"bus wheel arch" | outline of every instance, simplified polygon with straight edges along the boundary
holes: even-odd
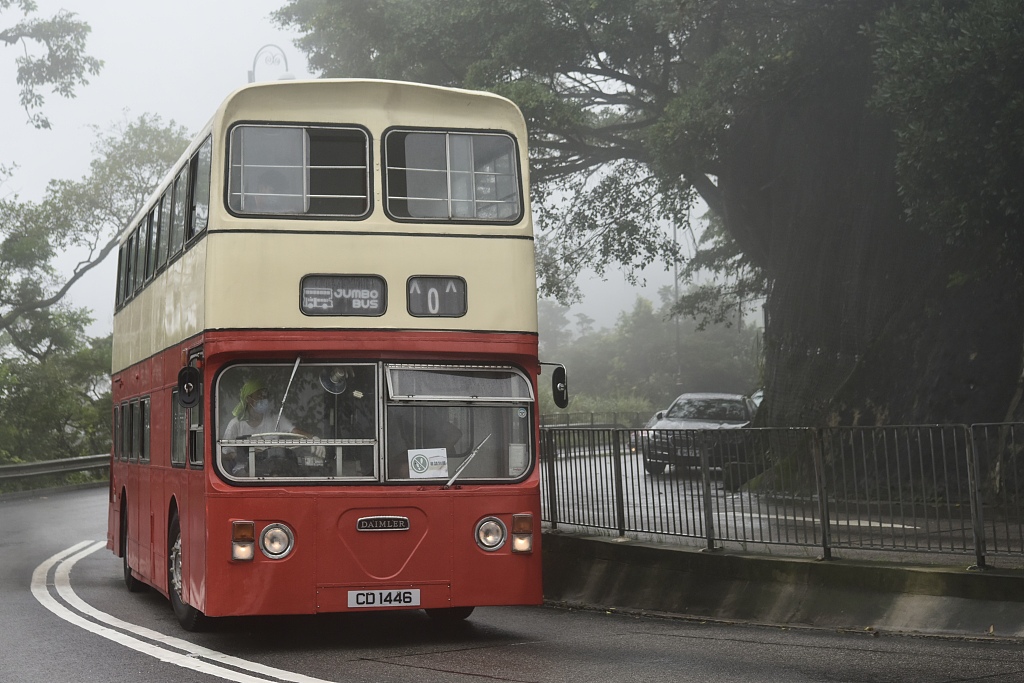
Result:
[[[167,583],[168,595],[172,608],[179,623],[185,630],[194,632],[204,630],[208,619],[201,611],[185,602],[183,595],[184,576],[182,567],[184,555],[179,517],[176,504],[172,503],[169,520],[167,541],[168,545],[167,560]]]

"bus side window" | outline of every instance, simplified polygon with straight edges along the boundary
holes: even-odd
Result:
[[[135,293],[138,293],[141,289],[145,279],[145,263],[147,250],[146,239],[148,233],[147,222],[145,219],[136,227],[135,238],[135,257],[134,279],[133,288]]]
[[[203,403],[201,398],[200,401],[193,407],[189,409],[188,454],[190,468],[195,469],[201,469],[204,463],[203,452],[203,435],[204,431],[202,421]]]
[[[161,269],[166,265],[168,258],[169,235],[170,231],[171,199],[171,190],[166,190],[160,199],[159,204],[160,226],[157,253],[157,268]]]
[[[131,444],[131,448],[129,452],[129,462],[135,462],[138,460],[141,449],[142,433],[142,426],[141,407],[138,400],[133,400],[130,405],[132,426]]]
[[[127,461],[130,449],[131,417],[129,409],[129,405],[126,401],[121,404],[121,434],[120,457],[120,461]]]
[[[122,431],[121,420],[121,413],[119,405],[113,405],[113,421],[112,456],[115,461],[120,459],[121,447],[121,435]]]
[[[124,256],[125,246],[121,245],[118,251],[118,263],[115,298],[115,306],[119,306],[123,303],[124,297],[124,283],[123,285],[125,263]]]
[[[191,159],[189,165],[192,191],[191,196],[191,208],[189,212],[189,220],[186,228],[187,232],[186,241],[190,241],[207,228],[209,216],[211,170],[212,138],[207,139]]]
[[[150,400],[148,397],[140,400],[141,412],[141,448],[139,456],[140,462],[148,463],[150,460],[150,441],[151,427],[150,423],[151,419]]]
[[[186,210],[188,187],[188,174],[187,166],[178,173],[173,185],[173,202],[171,220],[171,227],[169,235],[169,255],[173,257],[182,251],[184,240]]]
[[[178,400],[178,391],[173,390],[171,400],[172,411],[171,422],[171,462],[172,466],[184,467],[186,459],[185,454],[186,432],[186,409],[181,406]]]
[[[150,211],[148,218],[148,250],[146,262],[146,282],[150,281],[157,270],[157,244],[160,227],[160,217],[159,204]]]
[[[135,237],[133,232],[126,241],[125,248],[124,292],[123,301],[127,301],[132,298],[134,291],[134,249]]]

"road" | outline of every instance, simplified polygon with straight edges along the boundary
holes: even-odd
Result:
[[[724,682],[811,681],[938,683],[957,681],[1024,681],[1024,661],[1019,642],[917,638],[865,633],[846,633],[645,617],[595,611],[574,611],[553,607],[480,609],[462,626],[441,631],[420,612],[219,620],[211,632],[192,634],[180,631],[166,600],[156,593],[129,594],[122,584],[119,561],[96,543],[105,537],[106,489],[95,489],[31,499],[0,500],[0,683],[146,681],[151,682],[274,681],[467,682],[489,680],[522,682],[681,681]]]

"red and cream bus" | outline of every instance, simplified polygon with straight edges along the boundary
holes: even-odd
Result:
[[[148,585],[167,595],[182,626],[197,629],[207,617],[423,608],[437,619],[465,619],[475,606],[540,603],[541,593],[537,380],[539,374],[533,232],[528,194],[526,132],[522,115],[512,103],[495,95],[407,83],[360,80],[252,84],[231,93],[150,199],[120,243],[112,373],[114,435],[107,546],[123,560],[125,582],[132,591]]]

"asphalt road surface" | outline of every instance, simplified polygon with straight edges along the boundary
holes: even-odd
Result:
[[[0,502],[0,683],[145,681],[149,682],[276,681],[315,683],[319,681],[428,682],[462,683],[486,681],[542,682],[661,681],[741,682],[818,681],[919,683],[1024,681],[1024,651],[1021,642],[910,637],[883,634],[853,633],[643,617],[597,611],[576,611],[551,607],[478,609],[466,624],[441,630],[421,612],[231,619],[218,620],[210,632],[193,634],[180,630],[166,600],[154,591],[130,595],[123,586],[120,561],[104,548],[107,490],[97,489]]]

